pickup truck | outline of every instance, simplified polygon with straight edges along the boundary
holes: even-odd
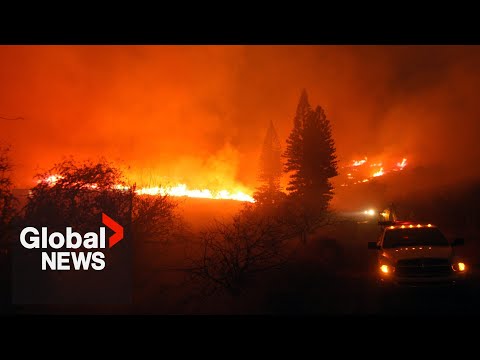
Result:
[[[382,285],[403,286],[454,285],[463,281],[468,270],[466,263],[455,254],[455,247],[464,244],[463,239],[457,239],[450,243],[437,226],[430,224],[418,224],[407,222],[394,222],[384,228],[377,242],[368,242],[368,248],[377,251],[377,258],[376,269],[377,279]]]

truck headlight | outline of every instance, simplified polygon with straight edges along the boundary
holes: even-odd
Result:
[[[391,274],[389,273],[393,272],[394,268],[393,267],[386,264],[382,264],[380,267],[380,270],[382,274]]]
[[[466,267],[465,263],[461,262],[457,262],[452,265],[453,270],[459,272],[464,272],[466,271]]]

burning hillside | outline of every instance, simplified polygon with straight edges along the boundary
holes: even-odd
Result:
[[[396,162],[389,159],[389,161],[379,160],[369,162],[369,158],[365,157],[360,160],[353,160],[346,165],[340,167],[340,176],[341,182],[340,186],[346,187],[347,186],[364,183],[368,182],[374,178],[383,176],[386,174],[392,174],[401,171],[406,167],[408,163],[405,157],[400,161]]]
[[[159,195],[163,196],[167,195],[171,196],[180,197],[198,198],[219,200],[220,199],[254,203],[253,191],[241,185],[236,185],[212,188],[204,187],[198,188],[192,187],[184,183],[177,183],[169,186],[140,186],[134,191],[140,195],[145,195],[154,196]],[[340,167],[340,175],[337,181],[343,187],[366,183],[375,178],[401,171],[408,165],[407,158],[403,157],[400,161],[384,160],[380,160],[370,161],[367,156],[362,159],[349,161],[349,163]],[[51,174],[42,179],[38,180],[38,183],[44,182],[53,186],[62,177],[57,174]],[[129,189],[126,186],[116,185],[116,189]],[[92,184],[88,186],[94,190],[98,185]]]

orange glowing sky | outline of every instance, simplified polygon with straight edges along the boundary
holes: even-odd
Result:
[[[410,163],[450,166],[452,176],[478,176],[480,172],[476,162],[480,155],[477,137],[480,129],[480,110],[477,101],[480,88],[480,47],[436,46],[0,46],[0,115],[12,117],[22,116],[22,120],[0,120],[0,144],[11,144],[15,185],[21,188],[34,185],[32,178],[37,171],[47,169],[64,156],[73,155],[79,158],[102,156],[131,166],[131,173],[140,181],[154,182],[165,177],[201,187],[228,182],[255,187],[259,152],[269,120],[274,122],[283,145],[292,125],[292,119],[301,89],[306,87],[312,105],[322,105],[331,121],[340,160],[349,161],[369,156],[408,157]]]

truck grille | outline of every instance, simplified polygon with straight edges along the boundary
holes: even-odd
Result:
[[[449,260],[440,258],[420,258],[414,259],[399,260],[396,267],[395,272],[397,276],[402,277],[442,277],[451,275],[453,271]]]

